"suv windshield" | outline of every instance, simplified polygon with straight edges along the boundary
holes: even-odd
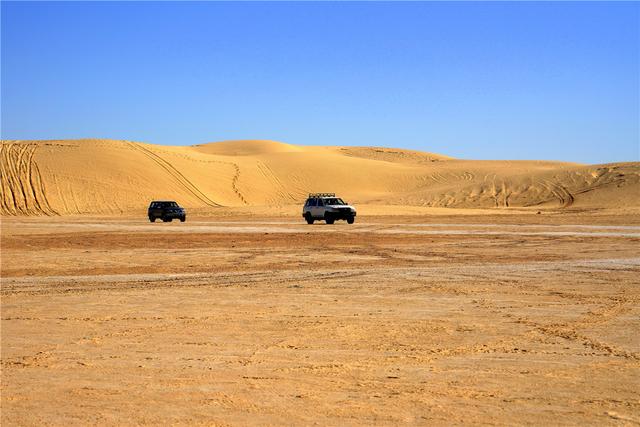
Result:
[[[325,206],[326,205],[345,205],[345,203],[342,199],[338,198],[326,198],[328,199],[324,199]]]
[[[151,208],[172,208],[179,207],[177,203],[175,202],[154,202],[151,204]]]

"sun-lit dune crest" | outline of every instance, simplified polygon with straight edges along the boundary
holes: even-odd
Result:
[[[382,160],[391,162],[406,163],[418,163],[454,159],[451,157],[440,154],[411,150],[395,148],[360,146],[341,146],[339,147],[327,147],[341,154],[350,156],[376,160]]]
[[[486,161],[460,160],[437,154],[392,148],[369,147],[299,146],[273,141],[252,140],[230,141],[192,146],[165,146],[120,140],[84,139],[80,140],[4,141],[0,144],[1,199],[0,212],[4,215],[57,215],[93,213],[108,214],[143,212],[151,199],[175,199],[189,209],[214,210],[220,207],[236,207],[251,211],[271,207],[299,206],[309,192],[336,192],[355,205],[386,206],[395,214],[404,207],[422,208],[495,209],[640,209],[640,162],[593,165],[545,161]]]
[[[303,147],[276,141],[268,140],[231,140],[227,141],[215,142],[204,144],[196,145],[192,147],[204,153],[231,156],[241,156],[258,155],[278,153],[289,152],[299,152],[303,151]]]

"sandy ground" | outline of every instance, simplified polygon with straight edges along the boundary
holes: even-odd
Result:
[[[175,200],[191,211],[229,208],[253,210],[276,206],[285,211],[297,213],[311,192],[333,192],[345,200],[357,205],[389,205],[384,214],[437,208],[476,209],[510,208],[543,210],[556,209],[640,209],[640,161],[595,165],[533,160],[463,160],[432,153],[380,147],[306,146],[259,140],[231,141],[189,146],[167,146],[116,140],[85,139],[80,140],[0,141],[0,215],[117,215],[145,210],[151,200]]]
[[[2,425],[136,425],[140,424],[241,425],[430,425],[435,424],[640,425],[640,227],[638,216],[441,216],[361,218],[355,225],[304,225],[300,218],[190,218],[187,223],[151,224],[140,218],[2,218]]]

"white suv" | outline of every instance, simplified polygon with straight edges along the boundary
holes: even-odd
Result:
[[[335,220],[346,220],[348,224],[353,224],[355,220],[356,212],[355,208],[347,204],[341,199],[336,197],[334,193],[315,193],[309,195],[303,208],[302,215],[308,224],[313,224],[315,220],[323,220],[328,224],[333,224]]]

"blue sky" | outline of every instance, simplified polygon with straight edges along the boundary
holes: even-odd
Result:
[[[229,139],[271,139],[306,145],[373,145],[417,149],[472,159],[547,159],[595,163],[640,160],[640,3],[623,3],[495,3],[375,2],[338,3],[94,2],[47,3],[2,1],[2,112],[2,139],[117,138],[161,144],[186,145]]]

